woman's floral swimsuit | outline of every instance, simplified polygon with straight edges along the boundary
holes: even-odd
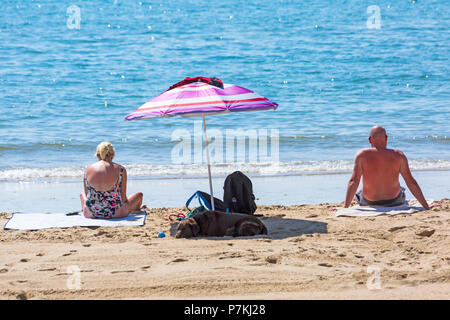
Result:
[[[104,218],[108,219],[113,218],[115,212],[122,204],[121,192],[120,192],[122,180],[122,175],[124,170],[121,166],[118,180],[115,186],[111,190],[107,191],[98,191],[89,184],[87,178],[86,173],[84,178],[88,192],[86,201],[85,206],[93,213],[93,217],[98,218]]]

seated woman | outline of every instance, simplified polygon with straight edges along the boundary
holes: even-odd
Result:
[[[132,211],[140,209],[143,199],[143,195],[141,192],[133,194],[128,199],[126,195],[127,179],[127,173],[125,168],[118,164],[112,162],[115,152],[113,145],[108,142],[102,142],[97,146],[96,155],[99,161],[87,167],[84,176],[84,194],[80,195],[81,202],[83,213],[86,218],[106,218],[106,219],[126,217]]]

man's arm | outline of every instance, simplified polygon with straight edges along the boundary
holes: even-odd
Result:
[[[414,196],[420,203],[425,209],[430,209],[428,204],[425,198],[424,197],[420,187],[417,182],[412,175],[412,174],[409,167],[408,161],[405,155],[400,151],[396,151],[399,153],[401,161],[400,168],[400,172],[407,186],[411,192]]]
[[[347,208],[349,207],[354,197],[359,185],[362,174],[361,155],[362,151],[358,152],[355,158],[353,171],[350,179],[348,183],[345,201],[344,203],[344,207]]]

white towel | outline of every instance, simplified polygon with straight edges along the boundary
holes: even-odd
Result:
[[[417,200],[407,200],[403,205],[391,207],[375,206],[361,206],[359,205],[347,208],[337,208],[336,215],[337,217],[341,216],[354,217],[371,217],[385,214],[388,215],[407,214],[411,214],[420,211],[425,210],[420,204]],[[430,206],[433,200],[427,200],[427,201]]]
[[[85,218],[82,214],[72,215],[67,215],[64,213],[14,213],[5,225],[3,229],[24,230],[34,230],[50,228],[66,228],[80,226],[107,226],[111,227],[130,226],[139,226],[144,225],[147,213],[142,211],[138,214],[130,215],[124,218],[116,219],[97,219]]]

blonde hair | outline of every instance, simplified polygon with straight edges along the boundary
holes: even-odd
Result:
[[[113,145],[109,142],[102,142],[97,146],[96,153],[93,155],[101,159],[102,160],[106,160],[107,159],[111,160],[114,156],[115,154],[115,150]]]

